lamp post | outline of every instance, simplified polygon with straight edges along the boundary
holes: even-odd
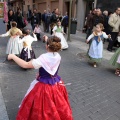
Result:
[[[68,36],[67,41],[71,41],[70,36],[71,23],[71,12],[72,4],[72,0],[70,0],[69,9],[69,19],[68,32]]]

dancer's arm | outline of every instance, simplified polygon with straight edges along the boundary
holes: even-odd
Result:
[[[37,41],[36,33],[35,35],[33,32],[34,39],[33,37],[33,41]]]
[[[10,35],[9,32],[9,30],[7,33],[3,34],[0,35],[0,37],[6,37]]]
[[[13,54],[9,54],[8,56],[8,60],[14,60],[17,64],[23,68],[34,68],[34,65],[33,67],[32,61],[27,62],[21,59]]]
[[[110,38],[111,38],[111,37],[110,33],[108,36],[104,31],[103,33],[103,37],[107,39]]]
[[[53,35],[57,34],[56,33],[55,30],[56,32],[57,26],[55,26],[52,31],[53,31]]]
[[[92,34],[87,38],[86,43],[88,43],[94,36],[94,34]]]

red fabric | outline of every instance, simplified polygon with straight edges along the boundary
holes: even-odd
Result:
[[[66,90],[66,88],[62,85],[59,84],[55,85],[50,85],[38,82],[33,89],[26,97],[23,101],[22,105],[19,110],[18,113],[16,120],[73,120],[72,116],[72,112],[69,104],[68,97]]]

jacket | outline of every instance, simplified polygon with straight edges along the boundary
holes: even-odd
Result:
[[[119,32],[120,31],[119,27],[120,29],[120,16],[115,13],[111,15],[109,19],[108,24],[112,27],[113,27],[112,33],[113,32]]]

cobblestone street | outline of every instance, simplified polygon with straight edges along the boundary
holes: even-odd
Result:
[[[105,58],[104,56],[102,63],[96,68],[93,68],[91,64],[88,60],[86,56],[87,51],[88,47],[85,43],[84,37],[80,37],[77,32],[77,35],[72,35],[71,38],[72,42],[68,42],[69,46],[68,50],[61,51],[60,54],[62,58],[59,74],[63,79],[65,83],[67,88],[72,109],[74,118],[74,120],[120,120],[120,78],[114,75],[114,73],[115,69],[111,66],[110,66],[108,62],[109,58],[114,54],[110,53],[105,50],[104,54]],[[7,113],[8,115],[9,120],[15,120],[16,115],[18,110],[18,107],[32,80],[34,80],[37,72],[37,70],[33,70],[31,69],[26,71],[21,68],[12,61],[7,61],[3,63],[6,57],[5,52],[8,39],[9,38],[0,38],[0,86],[1,90],[0,99],[0,112],[0,116],[1,116],[0,120],[8,120],[7,117]],[[41,41],[38,41],[33,43],[33,45],[32,45],[37,57],[41,54],[46,52],[45,48],[45,44]],[[0,30],[0,34],[5,32],[5,27],[2,22],[2,20],[0,20],[0,26],[2,26]],[[2,106],[4,102],[5,106]]]

